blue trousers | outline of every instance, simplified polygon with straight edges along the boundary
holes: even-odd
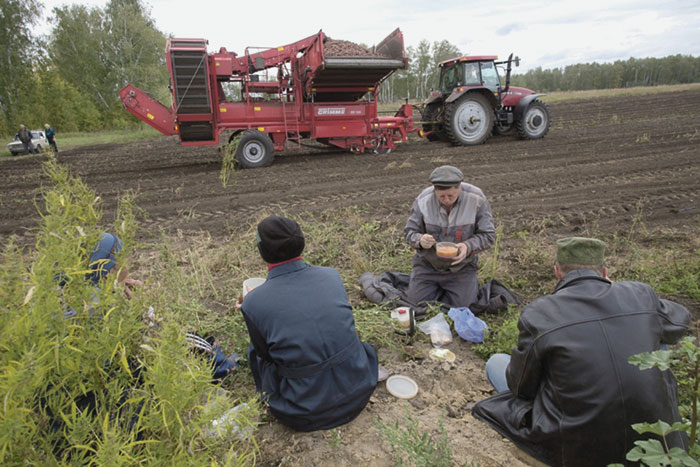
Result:
[[[497,353],[492,355],[487,362],[485,370],[487,379],[492,385],[496,391],[500,393],[509,390],[506,378],[506,370],[511,360],[511,356],[506,354]]]

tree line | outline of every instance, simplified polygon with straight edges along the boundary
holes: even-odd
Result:
[[[141,0],[112,0],[103,8],[91,7],[75,4],[54,8],[47,16],[51,25],[51,32],[46,36],[33,36],[30,29],[37,24],[43,12],[43,5],[38,0],[0,0],[0,130],[0,134],[14,134],[20,122],[31,128],[37,128],[48,122],[59,131],[96,131],[108,128],[123,128],[135,125],[133,117],[123,110],[118,95],[119,89],[129,82],[150,92],[156,98],[166,103],[168,96],[168,79],[164,54],[166,35],[157,29],[153,20]]]
[[[126,128],[137,124],[136,119],[123,110],[118,95],[119,89],[128,83],[143,89],[168,107],[171,99],[164,52],[167,35],[159,30],[142,0],[110,0],[104,8],[83,6],[78,4],[60,6],[45,14],[52,27],[47,36],[34,36],[31,31],[45,13],[39,0],[0,0],[0,134],[15,134],[20,123],[36,129],[47,122],[61,132]],[[589,63],[544,70],[540,67],[520,74],[515,69],[511,84],[544,92],[662,85],[696,82],[700,81],[700,57],[674,55],[663,58],[633,58],[608,64]],[[381,86],[379,98],[382,102],[397,102],[408,98],[414,101],[426,98],[438,83],[439,72],[438,63],[449,58],[467,54],[449,42],[421,40],[416,47],[407,46],[408,67],[391,75]]]

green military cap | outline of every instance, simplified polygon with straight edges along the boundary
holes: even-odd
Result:
[[[450,187],[459,186],[464,179],[463,173],[458,168],[446,165],[435,168],[428,179],[435,187]]]
[[[570,237],[561,239],[557,241],[557,263],[564,263],[586,265],[602,265],[604,261],[604,255],[606,244],[599,240],[591,238],[577,237]]]

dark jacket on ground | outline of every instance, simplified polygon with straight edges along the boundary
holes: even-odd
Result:
[[[376,351],[371,345],[361,342],[356,332],[353,314],[342,280],[335,269],[310,266],[300,260],[274,267],[269,273],[265,283],[249,292],[241,306],[252,344],[249,350],[249,360],[258,391],[267,399],[272,414],[282,423],[300,431],[310,431],[335,427],[353,420],[366,405],[377,384],[378,366]]]
[[[637,434],[631,427],[633,423],[664,421],[670,424],[680,419],[677,407],[676,383],[669,371],[663,372],[656,368],[644,370],[627,362],[630,356],[659,349],[660,344],[673,344],[687,331],[690,317],[684,306],[659,298],[650,286],[634,282],[610,283],[592,270],[575,270],[566,275],[558,284],[554,294],[538,299],[523,310],[518,325],[521,333],[506,374],[510,390],[479,402],[472,413],[536,458],[551,465],[580,466],[604,466],[613,462],[624,463],[627,452],[633,448],[633,441],[647,437]],[[667,439],[669,446],[688,447],[687,437],[674,432]]]

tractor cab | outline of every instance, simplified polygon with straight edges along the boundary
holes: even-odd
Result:
[[[437,64],[440,68],[440,83],[439,88],[441,93],[449,95],[455,88],[462,87],[472,87],[474,86],[485,87],[495,93],[499,91],[500,85],[500,80],[495,64],[496,56],[466,56],[448,60]]]

